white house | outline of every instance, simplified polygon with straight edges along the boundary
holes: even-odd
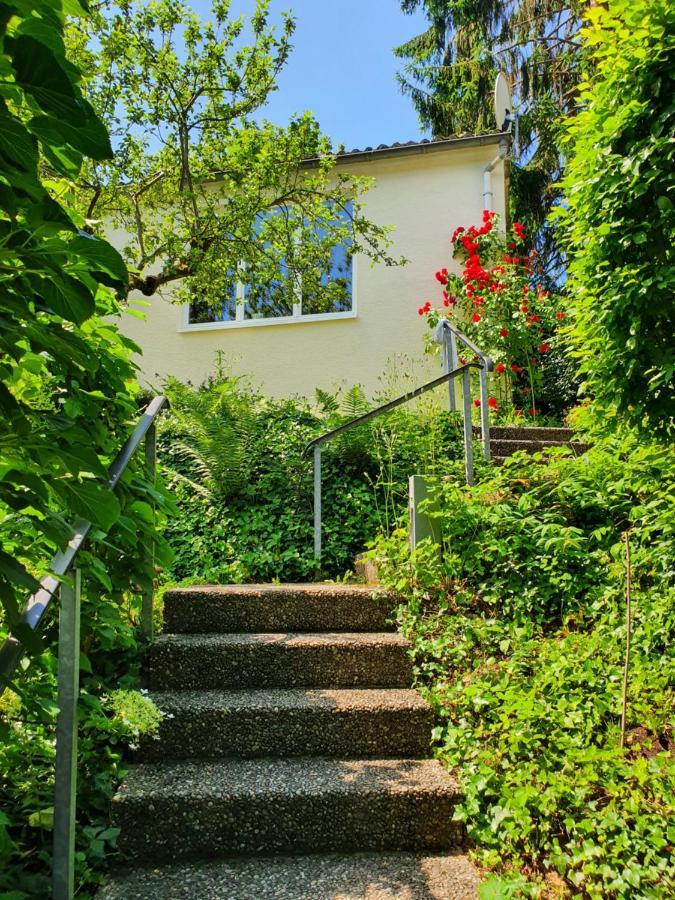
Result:
[[[373,266],[368,258],[347,255],[336,248],[334,268],[350,287],[351,296],[332,312],[314,313],[300,304],[263,315],[246,298],[243,286],[231,304],[223,303],[223,319],[205,322],[188,305],[178,306],[159,296],[152,297],[145,322],[128,316],[122,329],[144,349],[139,361],[142,382],[157,387],[168,374],[198,384],[213,372],[219,351],[235,374],[249,375],[253,384],[271,396],[312,395],[317,387],[328,390],[340,384],[361,384],[368,396],[377,391],[382,374],[394,358],[404,355],[424,374],[431,364],[424,357],[425,322],[416,311],[427,298],[439,304],[441,295],[433,273],[443,266],[454,267],[449,240],[454,227],[480,222],[483,208],[491,208],[505,218],[508,186],[508,134],[496,133],[487,135],[457,137],[349,151],[338,155],[338,170],[375,178],[375,185],[365,196],[366,215],[377,224],[394,225],[392,255],[406,257],[410,262],[402,267]]]

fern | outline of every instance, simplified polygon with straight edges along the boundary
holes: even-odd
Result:
[[[325,414],[330,415],[338,413],[340,406],[339,402],[336,396],[329,393],[319,388],[315,388],[315,393],[316,401],[320,408]]]
[[[342,414],[350,418],[356,418],[370,410],[370,405],[365,396],[362,389],[359,385],[355,385],[347,391],[342,400],[341,407]]]
[[[252,466],[249,452],[255,428],[256,413],[251,399],[240,392],[237,378],[228,377],[205,388],[195,390],[174,380],[167,387],[172,406],[173,427],[178,433],[172,449],[175,456],[183,465],[189,474],[175,472],[177,476],[200,493],[222,499],[228,499],[236,495],[248,480]]]

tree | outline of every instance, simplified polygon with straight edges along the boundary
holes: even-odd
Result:
[[[129,287],[149,296],[171,283],[175,299],[197,298],[202,305],[220,307],[244,266],[250,284],[274,284],[289,292],[300,288],[330,307],[332,293],[340,288],[324,284],[332,246],[346,242],[375,260],[393,263],[386,251],[387,229],[367,221],[358,202],[368,180],[335,174],[330,144],[309,112],[296,117],[285,128],[257,120],[288,57],[294,23],[284,15],[279,28],[269,24],[269,0],[258,0],[249,22],[230,16],[228,0],[212,0],[212,21],[204,22],[186,5],[166,0],[147,5],[139,0],[123,0],[102,7],[90,28],[74,27],[69,38],[87,76],[85,92],[110,128],[116,152],[114,160],[88,163],[76,180],[79,199],[92,231],[113,224],[132,236],[124,250],[130,272]]]
[[[526,226],[529,233],[538,235],[537,246],[546,270],[553,278],[561,262],[545,218],[560,196],[555,184],[560,177],[562,160],[559,144],[560,119],[573,111],[580,64],[579,17],[586,0],[401,0],[402,11],[410,13],[422,7],[429,21],[429,29],[394,50],[406,63],[398,81],[403,92],[411,97],[423,126],[439,136],[455,132],[481,132],[503,127],[494,121],[492,94],[496,72],[503,71],[511,82],[517,117],[514,152],[516,164],[511,170],[511,193],[514,217]]]
[[[673,130],[675,123],[673,101],[675,49],[675,7],[667,0],[612,0],[606,5],[588,9],[584,37],[594,64],[581,88],[578,115],[568,123],[565,149],[569,157],[563,186],[566,203],[558,212],[569,260],[570,337],[588,393],[594,400],[598,421],[607,425],[618,421],[664,439],[672,436],[675,404],[673,333],[675,282],[675,199],[673,195]]]

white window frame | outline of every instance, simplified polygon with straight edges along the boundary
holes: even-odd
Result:
[[[245,280],[238,280],[235,297],[236,311],[234,320],[220,321],[201,323],[193,323],[189,322],[190,302],[181,305],[179,323],[177,330],[180,333],[254,327],[271,327],[279,325],[301,324],[357,318],[357,254],[352,254],[351,293],[352,307],[347,311],[302,315],[301,288],[297,286],[292,316],[251,319],[245,319]]]

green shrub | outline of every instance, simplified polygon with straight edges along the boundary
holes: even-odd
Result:
[[[456,816],[466,823],[480,860],[499,874],[485,886],[485,896],[534,896],[563,879],[567,895],[597,897],[666,897],[675,887],[673,814],[675,810],[675,768],[672,752],[675,616],[675,581],[673,567],[673,470],[671,452],[627,438],[605,442],[578,459],[562,450],[549,464],[519,456],[489,473],[472,489],[451,480],[436,485],[445,550],[422,544],[411,559],[404,531],[378,542],[376,551],[386,585],[401,591],[400,624],[413,643],[417,680],[439,715],[435,736],[439,756],[458,771],[465,798]],[[634,616],[628,687],[626,749],[620,749],[620,714],[625,635],[623,534],[630,535]]]
[[[92,897],[110,857],[114,856],[118,830],[109,826],[110,799],[125,771],[125,749],[136,744],[140,735],[155,732],[159,715],[152,702],[137,691],[139,654],[133,609],[103,597],[96,603],[83,603],[79,718],[78,773],[78,811],[76,843],[76,873],[79,897]],[[0,822],[0,891],[17,892],[13,897],[43,898],[50,895],[56,706],[56,656],[54,650],[56,623],[52,621],[44,632],[45,651],[16,679],[20,694],[7,690],[0,699],[0,806],[4,814]]]
[[[179,514],[169,519],[165,533],[176,554],[168,576],[178,581],[199,579],[216,582],[312,580],[318,575],[313,555],[313,492],[312,458],[302,453],[310,440],[371,407],[356,387],[341,396],[318,392],[315,407],[303,400],[269,400],[249,390],[243,381],[222,374],[196,390],[172,381],[168,386],[173,411],[162,426],[159,454],[178,503]],[[327,445],[323,453],[323,576],[340,577],[353,567],[354,559],[379,532],[389,532],[407,508],[408,475],[417,471],[448,473],[462,453],[457,419],[429,405],[412,412],[401,409],[347,433]]]
[[[121,257],[107,242],[89,235],[89,224],[73,202],[73,186],[79,179],[84,155],[98,162],[112,157],[107,131],[82,93],[80,73],[64,53],[64,21],[86,13],[86,3],[37,0],[31,3],[4,3],[0,17],[0,236],[2,251],[0,306],[0,643],[16,625],[22,608],[57,550],[63,550],[72,536],[72,522],[80,517],[93,523],[86,550],[77,557],[83,576],[80,776],[77,871],[78,896],[84,896],[115,836],[106,823],[110,795],[122,761],[118,744],[127,733],[120,723],[111,722],[102,697],[111,687],[134,686],[133,666],[139,652],[133,626],[138,613],[140,589],[149,587],[154,577],[147,550],[154,543],[158,565],[167,560],[167,547],[155,529],[168,505],[162,492],[147,481],[141,455],[129,466],[114,495],[107,489],[107,469],[138,415],[133,352],[138,348],[118,331],[129,274]],[[13,897],[47,897],[51,857],[50,812],[53,790],[56,647],[56,612],[52,610],[41,635],[19,634],[29,655],[15,674],[16,695],[6,692],[0,700],[0,891],[14,891]],[[152,514],[152,504],[161,507],[157,520]]]

